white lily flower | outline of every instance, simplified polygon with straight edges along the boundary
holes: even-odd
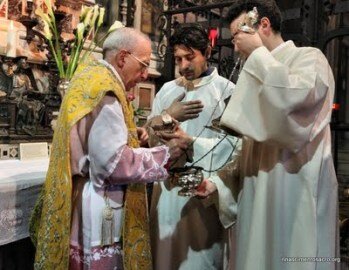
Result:
[[[91,18],[93,14],[93,8],[89,8],[88,13],[87,11],[86,17],[85,17],[83,22],[85,26],[88,26],[90,23]]]
[[[47,22],[43,21],[44,23],[44,27],[43,29],[44,35],[48,40],[52,40],[52,34],[49,24]]]
[[[80,22],[77,26],[77,35],[78,43],[80,43],[83,39],[83,34],[85,30],[85,26],[84,23]]]
[[[97,46],[97,43],[91,42],[88,49],[84,51],[82,44],[89,34],[94,37],[97,36],[98,28],[103,24],[105,13],[105,8],[97,5],[89,6],[82,5],[80,17],[80,21],[77,26],[74,42],[70,47],[70,57],[67,57],[65,52],[62,52],[62,48],[60,46],[60,34],[56,24],[54,15],[55,7],[53,0],[43,0],[43,1],[47,7],[48,12],[46,12],[39,6],[34,12],[43,23],[43,34],[48,41],[51,51],[58,68],[60,78],[66,78],[70,79],[73,75],[79,62],[87,58],[89,54],[91,54]],[[105,39],[107,35],[115,30],[125,26],[119,21],[115,21],[105,36],[101,40]]]
[[[87,14],[91,8],[92,7],[90,7],[83,5],[82,6],[80,16],[80,21],[83,21],[85,18]]]
[[[44,0],[45,3],[48,9],[52,10],[52,7],[51,0]]]
[[[45,3],[48,9],[48,12],[52,19],[53,18],[54,18],[53,8],[51,2],[51,0],[44,0]]]
[[[109,29],[107,33],[109,34],[110,33],[116,30],[117,29],[125,27],[125,25],[124,25],[119,21],[117,19]]]
[[[92,27],[92,29],[95,25],[95,23],[98,17],[99,13],[99,9],[98,5],[95,5],[93,9],[93,14],[92,18],[90,22],[90,27]]]
[[[39,8],[35,10],[35,14],[40,17],[43,21],[50,25],[51,25],[51,21],[47,14],[43,12],[44,11],[40,8]]]
[[[97,27],[100,27],[102,25],[104,18],[105,12],[105,8],[103,7],[102,6],[99,10],[99,19],[98,17]]]

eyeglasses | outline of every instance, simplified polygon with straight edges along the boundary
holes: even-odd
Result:
[[[145,63],[145,62],[141,60],[132,53],[133,52],[127,51],[127,53],[128,53],[137,61],[143,66],[141,71],[144,72],[148,70],[150,64],[149,63]]]

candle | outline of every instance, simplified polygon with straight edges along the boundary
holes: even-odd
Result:
[[[7,32],[7,49],[6,56],[11,57],[16,57],[16,34],[17,34],[14,27],[13,22],[11,19],[10,24],[10,25]]]

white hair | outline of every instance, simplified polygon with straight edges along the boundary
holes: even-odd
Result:
[[[137,48],[135,47],[141,46],[141,41],[147,41],[151,42],[150,38],[145,34],[136,29],[127,27],[123,27],[115,30],[107,37],[103,44],[103,55],[105,56],[107,52],[114,51],[116,52],[123,49],[133,51]]]

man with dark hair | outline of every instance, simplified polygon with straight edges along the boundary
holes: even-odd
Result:
[[[232,144],[236,141],[235,137],[225,138],[204,126],[210,125],[212,120],[220,117],[225,107],[224,100],[231,95],[234,85],[226,79],[218,75],[217,70],[209,67],[207,61],[210,56],[211,49],[206,31],[198,25],[192,25],[178,28],[169,41],[174,50],[174,55],[181,77],[165,84],[155,97],[150,118],[161,114],[166,119],[176,118],[180,122],[180,126],[193,140],[194,155],[193,159],[196,166],[200,166],[205,169],[204,174],[206,178],[211,176],[210,180],[204,180],[208,189],[219,190],[210,198],[203,200],[196,197],[183,197],[178,195],[179,187],[172,187],[169,182],[154,185],[151,208],[151,239],[154,262],[154,269],[206,269],[223,269],[226,261],[227,247],[227,228],[234,224],[235,216],[234,199],[231,191],[215,172],[218,168],[222,167],[233,151]],[[221,139],[222,141],[213,151],[209,152]]]
[[[239,196],[237,223],[237,254],[236,269],[241,270],[257,269],[262,270],[300,270],[305,269],[328,270],[337,268],[334,260],[337,255],[337,182],[331,152],[331,137],[330,126],[332,102],[334,94],[334,81],[331,69],[324,55],[320,50],[310,47],[296,47],[292,41],[283,42],[280,32],[281,14],[274,0],[238,0],[232,6],[227,16],[235,49],[246,61],[238,79],[234,94],[234,99],[231,99],[220,123],[244,135],[239,171],[243,186]],[[255,6],[258,12],[258,20],[253,30],[244,32],[245,17]]]

